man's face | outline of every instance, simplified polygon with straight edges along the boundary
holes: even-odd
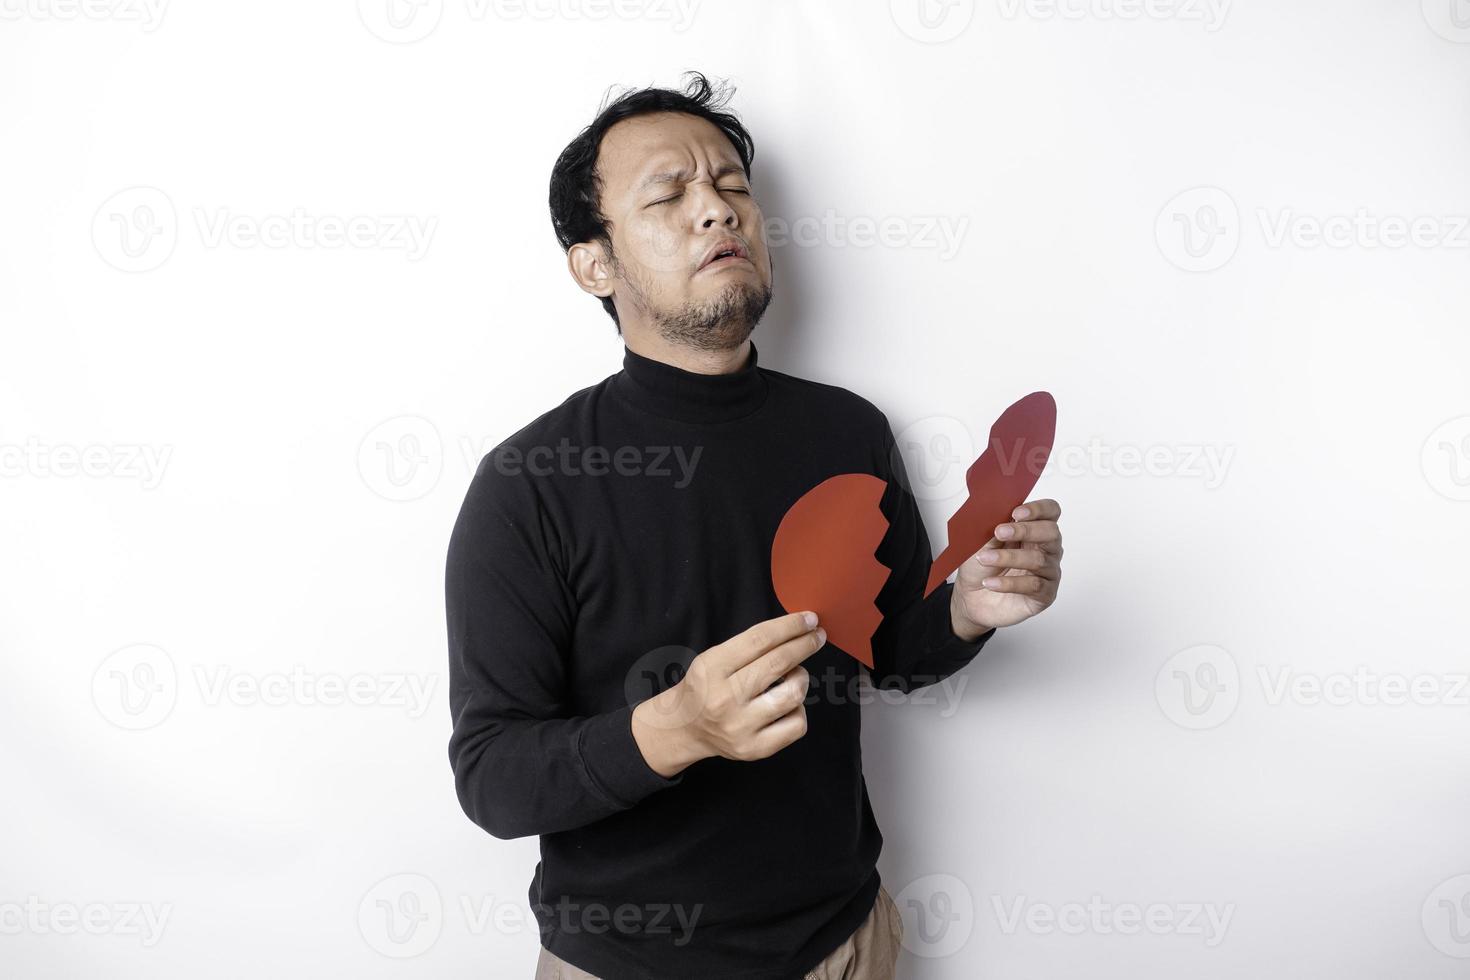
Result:
[[[720,129],[701,117],[669,112],[636,117],[619,122],[607,131],[600,146],[597,167],[602,185],[600,205],[614,246],[605,270],[623,329],[633,324],[651,327],[670,342],[713,351],[739,346],[749,336],[771,299],[772,270],[762,215],[735,149]],[[730,257],[715,257],[727,246],[736,252]]]

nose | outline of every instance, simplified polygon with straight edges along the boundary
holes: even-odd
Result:
[[[696,185],[699,196],[699,202],[696,212],[698,225],[702,229],[708,229],[719,223],[733,229],[738,226],[739,218],[737,213],[724,198],[711,184]]]

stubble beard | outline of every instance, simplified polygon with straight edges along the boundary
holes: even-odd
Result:
[[[654,309],[648,302],[649,284],[639,282],[619,270],[632,289],[635,301],[648,317],[662,339],[671,344],[702,351],[730,350],[740,346],[750,336],[771,302],[773,291],[771,286],[739,281],[728,282],[713,298],[700,302],[691,301],[671,309]]]

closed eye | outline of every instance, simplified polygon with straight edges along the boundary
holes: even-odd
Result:
[[[751,192],[747,189],[742,187],[728,187],[719,189],[726,193],[735,193],[750,196]],[[671,203],[683,195],[681,194],[676,194],[669,197],[651,202],[649,206],[661,205]]]

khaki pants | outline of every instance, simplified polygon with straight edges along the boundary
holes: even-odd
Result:
[[[894,980],[903,930],[899,909],[881,884],[872,912],[852,935],[804,976],[804,980]],[[568,963],[541,947],[534,980],[599,980],[595,976]]]

